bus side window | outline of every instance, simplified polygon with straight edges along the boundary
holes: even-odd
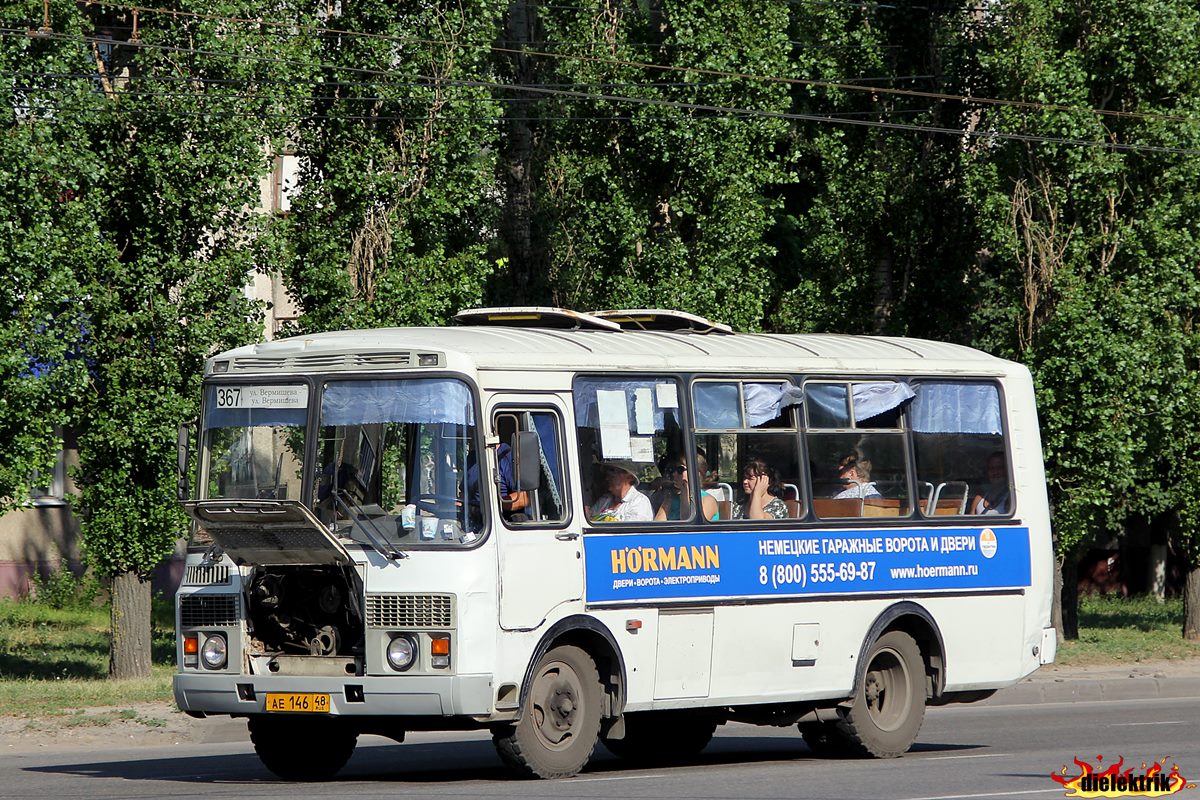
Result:
[[[573,384],[574,407],[584,505],[588,522],[599,525],[657,522],[655,501],[670,495],[685,448],[679,407],[682,396],[678,380],[672,376],[627,375],[623,376],[577,376]]]
[[[568,517],[567,494],[564,479],[560,417],[553,409],[506,409],[495,416],[494,425],[500,444],[496,451],[496,502],[506,523],[512,526],[537,525],[555,525],[565,522]],[[520,466],[522,470],[533,469],[539,474],[538,489],[522,491],[516,484],[517,474],[515,459],[516,436],[517,432],[532,432],[536,434],[539,446],[537,464]]]
[[[1013,507],[999,392],[995,383],[980,381],[923,381],[915,385],[916,394],[910,412],[920,512],[925,516],[1008,515]]]
[[[803,517],[806,512],[805,498],[799,487],[801,480],[798,429],[795,410],[801,395],[790,380],[730,380],[698,379],[692,385],[694,440],[698,466],[707,464],[700,490],[716,499],[720,512],[713,522],[759,519],[767,521]],[[765,493],[756,502],[752,494],[758,484]]]
[[[814,514],[819,518],[868,517],[908,517],[911,513],[908,460],[905,443],[904,408],[913,397],[913,391],[907,384],[892,380],[862,381],[821,381],[805,382],[806,442],[809,456]]]

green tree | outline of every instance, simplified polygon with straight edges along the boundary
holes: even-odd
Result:
[[[479,304],[494,266],[487,254],[496,223],[494,121],[500,104],[492,98],[489,50],[500,11],[497,3],[403,5],[376,0],[349,4],[321,23],[294,9],[299,25],[324,24],[326,32],[310,31],[290,45],[293,78],[305,92],[289,107],[297,123],[287,132],[303,166],[289,216],[274,221],[273,242],[284,254],[284,277],[304,313],[298,327],[305,331],[386,325],[445,323],[458,309]]]
[[[99,166],[88,152],[62,146],[84,139],[84,128],[73,118],[39,125],[35,111],[46,103],[89,102],[88,88],[59,87],[29,71],[29,60],[40,58],[47,72],[69,72],[70,62],[52,44],[22,36],[21,41],[0,40],[0,71],[21,76],[4,95],[8,112],[0,145],[0,256],[6,286],[0,296],[0,442],[4,442],[0,466],[0,512],[27,504],[36,475],[49,475],[62,442],[61,428],[72,423],[71,400],[83,390],[85,375],[79,354],[80,336],[77,284],[71,267],[73,259],[90,259],[97,253],[96,236],[78,238],[74,232],[91,229],[94,207],[79,195],[79,188]],[[11,8],[3,17],[9,27],[29,19]]]
[[[1180,448],[1164,445],[1196,418],[1191,402],[1179,402],[1172,384],[1193,352],[1185,310],[1195,299],[1195,245],[1170,233],[1181,221],[1174,207],[1194,208],[1195,126],[1143,115],[1194,111],[1194,43],[1181,44],[1177,31],[1195,28],[1195,12],[1182,3],[1097,3],[1068,8],[1038,0],[1021,0],[979,17],[973,35],[977,60],[974,86],[980,94],[1118,113],[1069,112],[1048,108],[980,106],[973,117],[977,129],[1060,139],[1033,143],[983,139],[964,151],[967,174],[965,196],[980,219],[981,236],[973,283],[992,296],[991,309],[977,319],[976,342],[1029,363],[1037,382],[1059,557],[1064,565],[1063,630],[1074,636],[1074,560],[1099,532],[1119,533],[1134,514],[1159,515],[1192,490],[1190,477],[1177,468],[1191,441]],[[1160,153],[1144,147],[1183,147],[1183,153]],[[1169,253],[1165,240],[1184,249]],[[1079,146],[1081,140],[1114,146]]]
[[[202,360],[216,349],[256,338],[262,329],[258,311],[240,290],[254,264],[246,243],[254,238],[258,177],[267,170],[264,121],[244,105],[266,76],[261,63],[240,58],[256,34],[167,14],[141,19],[141,41],[129,43],[132,21],[122,11],[96,7],[55,6],[51,34],[16,46],[31,85],[22,93],[37,100],[11,123],[14,134],[36,144],[48,171],[28,178],[40,197],[23,234],[48,245],[39,254],[56,292],[37,304],[20,304],[21,314],[37,315],[32,342],[53,351],[36,358],[53,364],[75,390],[71,412],[79,429],[78,505],[87,560],[101,574],[113,578],[112,676],[127,677],[149,673],[150,574],[187,530],[174,492],[175,432],[181,422],[196,415]],[[208,91],[217,79],[249,88],[239,93]],[[55,402],[43,396],[36,411],[54,414]],[[206,3],[204,11],[234,11]]]
[[[922,126],[953,128],[960,124],[960,105],[943,99],[899,94],[957,92],[957,69],[965,16],[958,4],[932,3],[914,7],[887,4],[799,3],[791,5],[789,35],[792,54],[786,75],[796,81],[791,90],[791,111],[804,118],[795,120],[787,154],[793,182],[779,188],[783,203],[769,238],[778,250],[771,264],[775,289],[770,304],[769,326],[776,330],[900,333],[964,340],[963,264],[959,255],[973,244],[973,228],[958,199],[962,180],[959,139],[918,129]]]
[[[509,182],[503,253],[517,276],[513,285],[529,287],[525,298],[585,309],[605,307],[671,307],[702,314],[748,330],[759,328],[770,288],[766,263],[773,250],[764,240],[776,202],[768,189],[787,180],[775,151],[788,133],[780,119],[707,110],[700,106],[786,111],[787,89],[780,83],[739,79],[734,73],[775,75],[787,67],[786,6],[768,2],[719,7],[699,2],[652,2],[627,7],[608,3],[599,12],[551,5],[541,9],[528,37],[535,41],[507,55],[509,79],[523,83],[529,78],[570,93],[535,96],[506,106],[508,131],[503,150],[511,171],[518,171],[532,186],[524,189]],[[528,152],[518,155],[516,117],[532,119]],[[528,192],[528,200],[512,200],[518,191]]]

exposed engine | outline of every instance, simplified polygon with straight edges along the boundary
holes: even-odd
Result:
[[[275,566],[255,568],[247,594],[253,645],[262,654],[281,654],[325,656],[362,654],[364,632],[360,583],[357,575],[350,570],[334,566]]]

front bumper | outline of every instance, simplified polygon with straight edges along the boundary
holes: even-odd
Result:
[[[365,676],[338,678],[311,676],[268,676],[181,672],[174,675],[174,696],[179,709],[189,712],[241,715],[264,713],[266,694],[272,692],[329,693],[331,702],[331,714],[351,716],[459,716],[482,717],[492,714],[492,679],[490,675],[406,676]]]

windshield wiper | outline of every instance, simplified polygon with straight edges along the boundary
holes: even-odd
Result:
[[[347,517],[354,523],[367,539],[369,544],[381,555],[392,561],[407,558],[407,554],[391,546],[374,522],[364,514],[360,514],[361,508],[356,502],[353,508],[343,499],[341,492],[335,491],[333,495],[335,503],[339,503]],[[370,523],[371,528],[369,529],[363,519]]]

